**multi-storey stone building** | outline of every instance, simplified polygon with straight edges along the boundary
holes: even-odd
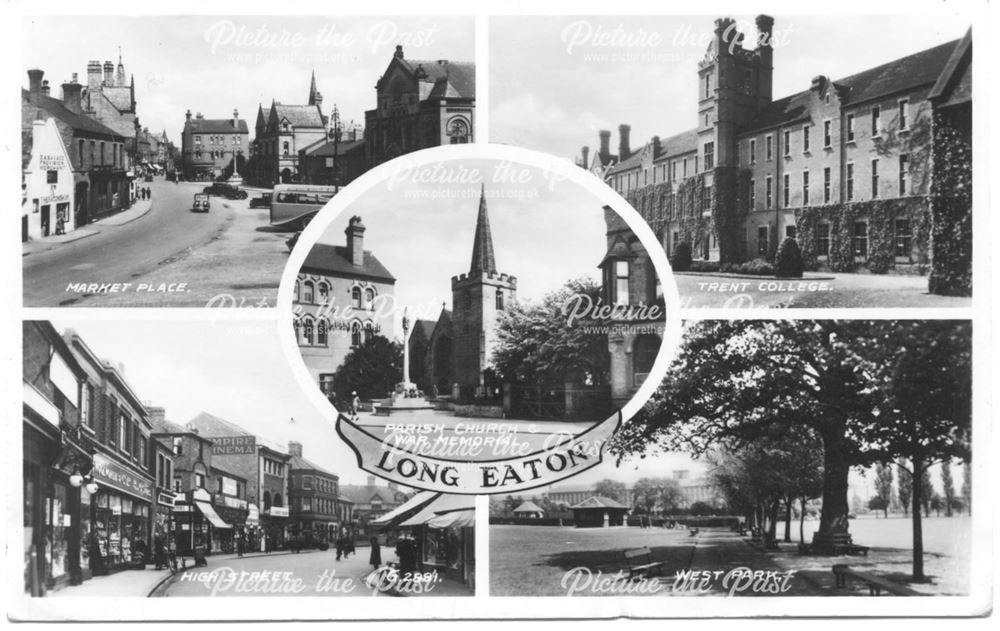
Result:
[[[246,121],[239,118],[238,110],[234,109],[232,119],[206,119],[200,112],[193,116],[189,109],[186,113],[186,118],[182,133],[182,168],[184,178],[188,180],[212,180],[234,168],[239,171],[249,153],[249,131]]]
[[[299,182],[305,179],[300,170],[300,151],[328,140],[327,117],[322,114],[323,97],[316,85],[315,73],[313,72],[307,104],[286,104],[273,100],[269,108],[259,105],[255,128],[253,163],[250,167],[253,182],[265,186],[271,186],[276,183]]]
[[[670,257],[682,242],[690,245],[696,259],[726,263],[772,257],[782,238],[796,238],[808,265],[846,272],[862,267],[881,273],[895,267],[925,271],[931,261],[933,163],[948,143],[939,141],[944,124],[934,117],[942,102],[957,105],[959,124],[951,125],[964,144],[971,142],[971,35],[840,79],[817,76],[806,90],[783,98],[773,99],[774,51],[771,42],[774,19],[763,14],[756,19],[759,45],[751,51],[742,47],[743,36],[730,18],[716,20],[714,38],[698,67],[697,126],[666,138],[655,137],[636,151],[631,148],[628,125],[621,125],[618,155],[610,152],[610,132],[600,131],[600,149],[593,157],[585,149],[582,163],[629,200],[657,233]]]
[[[342,246],[318,242],[309,252],[297,278],[293,296],[294,327],[299,348],[308,369],[325,394],[330,396],[335,373],[351,350],[362,345],[374,335],[392,333],[391,309],[376,309],[377,302],[391,299],[396,280],[373,253],[364,249],[364,225],[360,217],[352,216],[345,230],[346,244]],[[350,398],[350,392],[335,393],[342,398]]]
[[[376,108],[365,112],[365,135],[369,165],[375,166],[403,154],[425,148],[450,144],[472,143],[474,135],[475,91],[475,63],[440,60],[410,60],[405,58],[402,46],[397,46],[392,60],[376,85],[377,99]]]

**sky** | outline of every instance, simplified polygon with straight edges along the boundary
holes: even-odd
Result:
[[[315,69],[318,88],[324,97],[323,110],[328,115],[336,103],[343,121],[363,124],[365,110],[375,107],[375,83],[387,67],[397,44],[402,44],[407,58],[461,61],[474,61],[474,27],[472,18],[417,16],[404,17],[164,16],[130,17],[118,16],[36,16],[23,18],[22,86],[27,87],[27,69],[42,68],[52,87],[52,97],[61,97],[61,84],[77,72],[81,83],[86,83],[87,63],[90,59],[117,63],[120,46],[126,73],[135,77],[137,112],[141,123],[152,131],[166,130],[169,138],[178,144],[186,110],[203,113],[206,118],[231,118],[234,107],[253,129],[259,104],[269,105],[273,99],[288,104],[307,104],[311,72]]]
[[[365,225],[364,248],[372,252],[397,280],[394,291],[398,305],[411,305],[411,317],[437,320],[443,302],[451,308],[451,276],[469,272],[481,188],[480,183],[485,179],[487,205],[498,271],[518,277],[518,301],[538,300],[571,279],[585,277],[600,280],[598,266],[607,251],[602,202],[576,183],[565,181],[552,183],[545,170],[519,165],[528,181],[524,184],[497,184],[493,181],[505,163],[483,160],[464,160],[461,164],[445,163],[445,167],[456,172],[461,168],[478,172],[479,178],[471,177],[461,184],[429,184],[395,181],[393,176],[375,187],[331,221],[319,242],[345,245],[344,231],[350,216],[360,215]]]
[[[597,151],[599,129],[612,130],[611,153],[618,153],[618,124],[631,124],[631,148],[640,147],[655,135],[665,137],[696,127],[697,65],[704,55],[717,16],[542,16],[538,17],[496,17],[490,19],[490,141],[524,146],[564,157],[577,157],[583,145],[591,146],[591,156]],[[959,13],[960,3],[942,4],[937,14],[841,16],[775,16],[773,97],[777,99],[809,88],[812,77],[823,74],[835,80],[963,36],[971,24],[971,16]],[[744,48],[756,47],[754,16],[733,15],[746,38]]]
[[[312,406],[303,395],[280,346],[276,323],[251,321],[105,321],[59,319],[52,321],[58,331],[73,328],[99,357],[124,365],[126,379],[141,400],[150,405],[165,407],[166,419],[184,425],[200,412],[205,411],[241,426],[284,451],[290,440],[304,444],[304,457],[339,475],[343,484],[363,484],[368,474],[357,468],[354,455],[335,433],[332,422]]]

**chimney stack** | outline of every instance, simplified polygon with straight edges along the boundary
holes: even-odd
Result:
[[[602,159],[605,162],[610,155],[609,148],[611,133],[609,130],[601,130],[599,133],[600,146],[599,155]]]
[[[630,125],[622,124],[619,127],[619,161],[625,160],[627,158],[631,155],[630,144]]]
[[[48,80],[43,80],[41,90],[42,95],[46,96],[50,96],[50,85]]]
[[[581,152],[582,162],[581,166],[586,169],[589,168],[589,146],[583,146]]]
[[[402,45],[396,45],[394,56],[395,58],[399,59],[403,59],[404,57],[403,49]]]
[[[165,408],[161,406],[156,406],[146,405],[146,407],[149,417],[150,422],[153,427],[154,431],[162,427],[165,421]]]
[[[661,139],[659,136],[655,136],[652,138],[653,152],[653,160],[660,154],[661,150]]]
[[[114,86],[114,64],[109,60],[104,63],[104,85],[110,87]]]
[[[99,88],[102,82],[101,63],[95,59],[88,62],[87,70],[88,80],[88,87],[91,89]]]
[[[83,86],[75,81],[62,83],[63,102],[67,108],[76,113],[82,113],[81,95]]]
[[[376,480],[375,476],[371,475],[370,475],[368,476],[367,477],[367,485],[370,486],[375,486],[375,482]]]
[[[36,95],[40,93],[44,74],[44,71],[40,69],[28,69],[29,85],[29,93],[32,95]]]
[[[186,112],[185,117],[186,117],[186,121],[190,121],[192,116],[192,113],[190,109],[189,108]]]
[[[773,29],[774,21],[773,17],[764,14],[756,16],[756,25],[758,33],[758,40],[757,51],[760,62],[760,69],[759,98],[769,103],[772,99],[773,81]]]
[[[348,258],[353,266],[362,266],[364,262],[363,237],[365,229],[360,216],[354,216],[350,219],[348,227],[344,230],[347,237],[347,248]]]
[[[238,110],[234,108],[233,113],[233,125],[234,129],[238,130],[239,126],[239,121]]]
[[[292,456],[302,458],[303,448],[302,443],[294,441],[289,441],[288,446],[288,453]]]

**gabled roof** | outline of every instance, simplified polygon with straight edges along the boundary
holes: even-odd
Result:
[[[929,94],[927,98],[941,103],[945,98],[951,104],[967,102],[971,100],[972,81],[971,68],[972,33],[970,28],[955,48],[944,69]],[[962,63],[966,56],[970,57],[967,63]]]
[[[192,118],[185,122],[185,130],[189,130],[193,133],[200,133],[204,134],[215,133],[249,133],[247,124],[244,119],[237,119],[235,126],[232,118],[226,119],[218,119]]]
[[[318,105],[290,105],[274,102],[268,115],[272,117],[280,124],[282,120],[287,120],[293,127],[300,128],[324,128],[323,118]]]
[[[961,40],[954,40],[831,82],[831,89],[838,88],[842,90],[843,105],[851,105],[888,96],[924,85],[932,85],[939,79]],[[760,130],[804,120],[807,116],[811,90],[806,90],[772,102],[744,129],[751,131]]]
[[[337,477],[336,474],[330,472],[324,468],[302,457],[291,455],[290,462],[289,460],[291,470],[309,470],[314,471],[333,477]]]
[[[336,143],[330,140],[323,139],[305,148],[304,152],[307,156],[322,157],[338,155],[339,156],[344,155],[359,150],[363,150],[365,145],[365,140],[349,141],[343,141]]]
[[[651,157],[654,161],[696,151],[698,134],[696,129],[694,128],[668,137],[660,140],[660,150]],[[630,154],[628,158],[615,164],[607,171],[611,175],[639,166],[648,151],[652,151],[652,142],[648,142],[640,149]]]
[[[380,261],[368,250],[364,250],[364,263],[360,266],[355,266],[349,257],[347,247],[317,242],[309,252],[301,269],[301,273],[312,273],[323,275],[354,277],[362,277],[392,283],[396,280]]]
[[[366,504],[370,503],[371,498],[377,495],[382,499],[384,503],[395,503],[395,493],[402,492],[401,489],[393,489],[386,486],[380,486],[375,484],[369,485],[350,485],[340,484],[339,489],[340,493],[356,504]]]
[[[626,509],[629,508],[612,499],[601,496],[593,496],[583,501],[570,507],[570,509],[606,508]]]
[[[418,330],[424,339],[430,339],[437,322],[433,320],[427,320],[419,319],[414,322],[413,329],[413,334],[417,334]]]
[[[124,140],[121,135],[97,121],[83,114],[72,111],[61,100],[40,94],[31,95],[29,91],[22,89],[22,100],[31,104],[38,109],[59,120],[75,129],[98,135],[105,136],[115,140]]]
[[[531,501],[525,501],[512,511],[515,513],[522,512],[539,512],[544,513],[545,511],[535,503]]]
[[[434,97],[447,97],[475,99],[476,92],[475,87],[476,79],[474,62],[456,62],[445,60],[414,60],[402,58],[396,58],[413,74],[418,76],[418,80],[435,84],[429,96]]]

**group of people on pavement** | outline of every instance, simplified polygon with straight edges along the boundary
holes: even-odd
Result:
[[[151,199],[152,193],[150,187],[142,187],[137,190],[137,195],[138,199],[142,200],[146,200]]]

